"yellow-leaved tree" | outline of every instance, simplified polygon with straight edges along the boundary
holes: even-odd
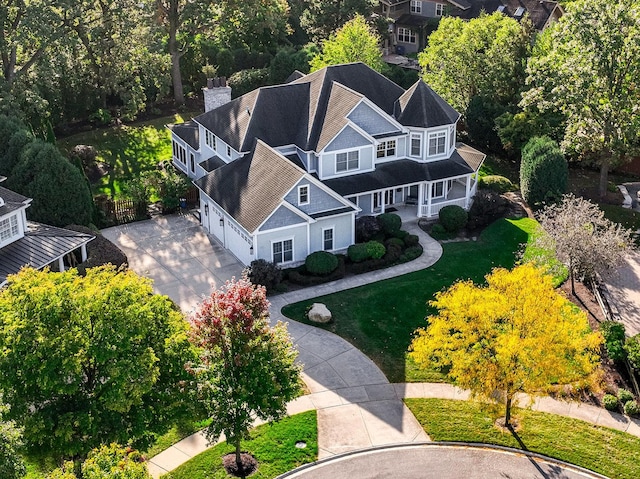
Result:
[[[553,384],[569,384],[585,378],[595,370],[599,361],[598,351],[602,340],[599,333],[590,331],[586,315],[553,289],[550,276],[544,274],[531,264],[523,264],[511,270],[496,269],[486,277],[487,286],[478,286],[469,281],[458,282],[447,290],[438,294],[430,304],[438,309],[438,314],[427,317],[428,327],[418,330],[410,348],[412,358],[421,366],[436,366],[449,367],[448,376],[460,387],[470,389],[473,395],[494,399],[497,392],[505,403],[505,426],[511,426],[511,408],[515,395],[520,392],[537,392],[546,390]]]

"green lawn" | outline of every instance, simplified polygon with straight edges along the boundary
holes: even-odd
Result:
[[[431,438],[436,441],[457,441],[489,443],[523,449],[539,453],[590,469],[613,478],[624,479],[635,479],[640,477],[640,462],[637,455],[640,450],[640,438],[615,430],[590,424],[580,420],[523,409],[515,409],[515,415],[520,421],[521,429],[517,431],[518,439],[510,433],[503,433],[493,426],[495,419],[502,415],[502,411],[492,414],[487,406],[475,402],[433,399],[405,399],[406,403]]]
[[[77,144],[93,145],[96,149],[98,154],[98,160],[110,165],[114,168],[98,182],[93,187],[93,194],[106,194],[113,197],[117,197],[121,190],[123,182],[134,177],[140,172],[152,169],[162,160],[169,160],[172,155],[172,149],[169,130],[165,126],[166,124],[186,121],[196,114],[185,113],[160,118],[150,121],[99,129],[81,133],[61,139],[58,143],[58,147],[66,154]]]
[[[258,470],[250,477],[258,479],[272,478],[306,463],[317,460],[318,449],[317,444],[317,435],[316,410],[285,418],[279,422],[260,426],[251,432],[251,440],[242,443],[242,448],[255,456],[259,463]],[[233,452],[234,448],[225,443],[221,443],[195,457],[170,473],[162,477],[166,479],[225,479],[229,477],[222,466],[221,457],[229,452]],[[304,441],[308,445],[304,449],[295,447],[297,441]]]
[[[433,298],[435,293],[447,288],[459,279],[470,279],[478,283],[495,267],[512,267],[521,244],[525,244],[538,223],[533,220],[525,218],[514,220],[499,220],[484,231],[477,242],[444,243],[442,258],[430,268],[391,279],[286,306],[282,312],[290,318],[307,323],[306,310],[313,302],[322,302],[332,311],[334,322],[323,327],[337,334],[358,348],[378,365],[391,382],[420,381],[444,381],[445,377],[440,371],[418,369],[406,355],[414,330],[425,325],[424,316],[434,311],[425,304]]]

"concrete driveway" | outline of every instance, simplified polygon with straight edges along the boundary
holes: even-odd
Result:
[[[153,279],[155,292],[166,295],[173,299],[185,313],[192,312],[204,296],[208,296],[213,288],[217,288],[233,277],[240,278],[244,266],[217,242],[209,237],[193,216],[189,214],[177,214],[179,215],[161,216],[148,220],[104,229],[101,234],[120,247],[127,256],[130,268],[137,273]]]

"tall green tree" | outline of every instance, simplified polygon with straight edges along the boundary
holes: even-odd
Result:
[[[59,457],[83,457],[93,448],[112,441],[146,444],[158,432],[162,432],[179,417],[190,413],[186,393],[191,379],[183,364],[194,359],[187,336],[188,326],[181,314],[167,297],[153,294],[151,282],[130,271],[119,271],[110,266],[90,269],[83,278],[75,270],[59,273],[26,269],[8,278],[8,285],[0,293],[0,385],[6,392],[6,400],[13,406],[8,416],[24,426],[24,438],[29,447]]]
[[[470,281],[458,282],[444,292],[440,292],[430,304],[438,309],[438,313],[427,318],[428,327],[419,330],[411,346],[411,357],[421,366],[447,367],[449,377],[460,387],[470,389],[473,394],[496,400],[496,392],[500,393],[505,405],[505,425],[510,426],[511,408],[517,392],[531,393],[544,391],[554,384],[567,384],[582,380],[595,370],[599,362],[600,334],[591,332],[585,313],[577,308],[555,291],[549,275],[543,274],[531,264],[524,264],[512,270],[496,269],[486,277],[487,286],[476,286]]]
[[[0,476],[4,479],[19,479],[25,475],[26,471],[25,465],[19,453],[19,449],[22,445],[22,430],[18,427],[14,421],[6,420],[5,417],[10,408],[8,405],[4,404],[2,391],[0,391]]]
[[[344,24],[358,15],[368,18],[370,17],[377,2],[373,0],[311,0],[304,2],[306,7],[302,14],[301,25],[313,41],[318,44],[323,40],[328,39],[330,35],[340,28]]]
[[[379,46],[380,42],[377,34],[361,15],[356,15],[353,19],[347,22],[328,39],[322,42],[321,52],[312,58],[310,63],[312,72],[326,66],[354,62],[362,62],[379,72],[384,68],[384,64]]]
[[[595,162],[600,167],[599,193],[602,198],[606,193],[609,169],[640,151],[639,133],[640,127],[640,89],[637,82],[640,75],[640,0],[622,1],[579,0],[568,4],[566,13],[552,28],[550,48],[541,55],[532,57],[528,65],[530,90],[524,95],[523,103],[546,111],[556,109],[566,117],[566,128],[562,145],[566,152],[579,158]]]
[[[437,29],[429,37],[428,46],[419,56],[423,79],[440,95],[458,111],[465,113],[472,98],[477,95],[503,105],[516,104],[525,78],[525,61],[530,52],[532,29],[530,23],[525,21],[521,23],[500,13],[489,15],[484,14],[468,22],[455,17],[443,17]]]
[[[520,168],[520,185],[523,197],[532,206],[558,201],[566,191],[568,176],[568,167],[567,162],[557,143],[548,137],[532,137],[522,150],[522,158]]]
[[[284,324],[278,323],[274,328],[269,325],[268,303],[264,286],[253,286],[247,278],[236,281],[231,281],[222,289],[214,291],[198,308],[192,320],[192,341],[200,350],[200,363],[193,368],[201,390],[204,406],[212,421],[206,430],[207,436],[214,441],[223,433],[227,441],[235,446],[238,471],[244,471],[241,455],[241,440],[248,438],[249,430],[256,417],[266,421],[278,420],[286,414],[286,404],[300,393],[300,367],[294,363],[297,355]]]

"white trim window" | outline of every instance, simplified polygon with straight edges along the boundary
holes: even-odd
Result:
[[[396,140],[386,140],[388,141],[383,141],[378,144],[377,148],[376,157],[379,158],[383,158],[388,157],[395,156],[396,152]]]
[[[280,241],[276,242],[272,242],[272,262],[275,264],[280,264],[287,263],[293,261],[293,239],[289,239]]]
[[[325,251],[330,251],[334,250],[334,227],[329,227],[331,228],[326,228],[322,229],[323,249]]]
[[[337,173],[342,172],[356,170],[359,168],[359,150],[351,150],[353,151],[344,152],[336,154],[336,163],[335,170]]]
[[[174,158],[181,163],[186,166],[186,149],[181,145],[179,143],[173,142],[174,148]]]
[[[415,157],[421,157],[421,136],[420,134],[412,133],[410,136],[410,156]]]
[[[446,131],[440,131],[442,132],[429,133],[429,141],[428,156],[436,156],[445,153],[446,137]]]
[[[309,185],[302,185],[298,187],[298,204],[301,205],[306,205],[310,203]]]
[[[209,130],[205,130],[205,141],[206,145],[210,147],[214,152],[217,148],[217,143],[215,135],[211,132]]]
[[[444,197],[445,192],[444,191],[444,181],[440,181],[438,182],[432,183],[431,188],[431,198],[440,198]]]
[[[193,153],[190,153],[190,171],[193,173],[195,173],[195,157]]]
[[[422,13],[422,1],[420,0],[411,0],[410,5],[410,9],[411,13]]]
[[[416,34],[410,29],[402,27],[398,27],[397,35],[398,37],[398,42],[416,44]]]
[[[4,243],[6,241],[19,234],[19,231],[17,215],[14,214],[10,217],[0,220],[0,243]]]
[[[438,17],[442,17],[444,14],[444,9],[445,5],[443,4],[436,4],[435,9],[435,15]]]

